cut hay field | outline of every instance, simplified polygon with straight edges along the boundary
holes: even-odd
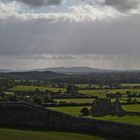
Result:
[[[0,140],[104,140],[106,139],[94,136],[87,135],[74,133],[57,132],[47,131],[36,131],[26,130],[10,129],[0,128]]]

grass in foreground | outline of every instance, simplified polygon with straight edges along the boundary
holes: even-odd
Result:
[[[105,140],[104,138],[100,138],[95,136],[86,135],[82,134],[74,133],[56,132],[48,131],[34,131],[24,130],[10,129],[0,128],[0,140]]]

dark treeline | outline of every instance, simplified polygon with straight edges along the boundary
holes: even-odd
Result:
[[[108,73],[106,72],[102,73],[100,72],[85,74],[65,74],[52,72],[46,71],[48,72],[20,72],[4,73],[0,73],[0,77],[3,78],[17,79],[21,80],[25,79],[32,80],[40,80],[38,81],[44,80],[47,82],[58,83],[62,83],[83,84],[104,84],[115,83],[113,84],[122,83],[140,83],[140,73],[139,71],[131,72],[112,72]]]
[[[0,73],[0,77],[2,78],[6,78],[17,79],[22,80],[26,79],[31,80],[46,80],[55,78],[59,78],[64,76],[64,74],[57,73],[48,71],[44,72],[40,72],[33,71],[29,72],[16,72],[4,73]]]

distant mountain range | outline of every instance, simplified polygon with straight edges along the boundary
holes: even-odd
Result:
[[[0,73],[4,73],[11,72],[13,71],[9,69],[0,69]]]
[[[79,74],[95,73],[103,73],[118,72],[125,72],[123,71],[132,72],[139,72],[140,70],[115,70],[99,69],[87,67],[55,67],[53,68],[44,68],[40,69],[26,70],[21,71],[20,69],[20,71],[16,71],[8,69],[0,69],[0,73],[16,72],[31,72],[35,71],[38,72],[42,72],[49,71],[58,73],[73,74],[75,73],[76,74],[80,73]]]
[[[88,73],[103,72],[114,72],[118,70],[111,70],[99,69],[87,67],[54,67],[56,68],[51,68],[37,69],[33,71],[40,71],[41,72],[45,71],[49,71],[63,73]]]

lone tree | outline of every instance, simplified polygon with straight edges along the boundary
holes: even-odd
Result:
[[[84,116],[88,116],[89,114],[89,109],[87,108],[82,108],[80,111],[83,117]]]

